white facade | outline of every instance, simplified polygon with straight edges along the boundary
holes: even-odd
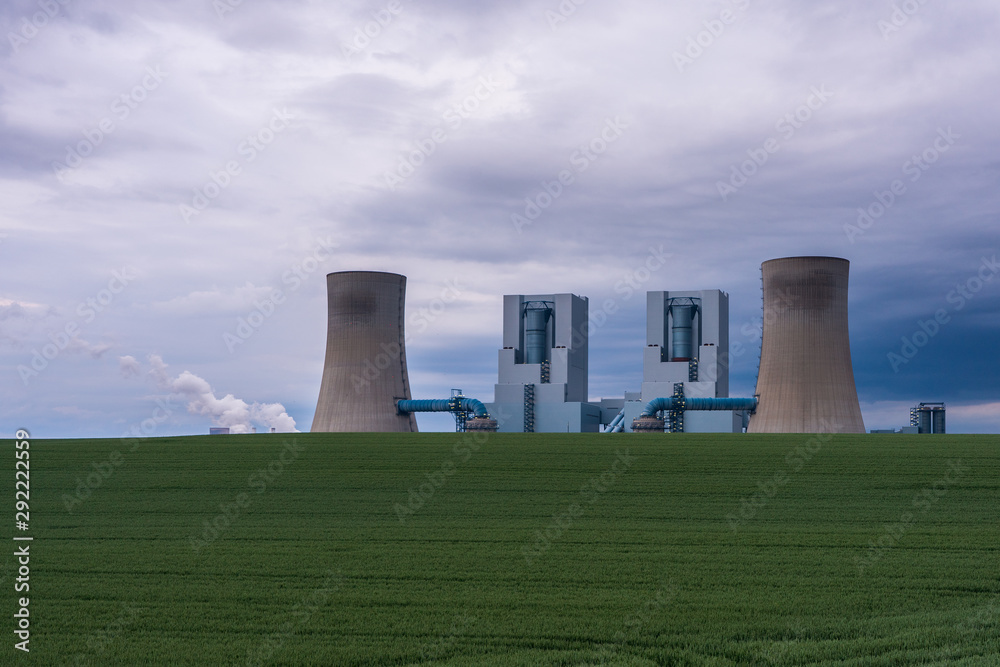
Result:
[[[624,431],[631,431],[631,425],[652,399],[675,396],[675,385],[681,384],[686,398],[726,398],[729,392],[728,350],[729,346],[729,311],[728,294],[719,290],[694,291],[647,291],[647,327],[646,344],[643,350],[643,381],[639,395],[627,394],[624,403]],[[743,414],[733,411],[684,411],[684,432],[742,432]]]
[[[486,406],[497,418],[500,432],[597,432],[601,408],[588,402],[588,298],[570,294],[544,294],[539,295],[504,295],[503,346],[498,353],[498,380],[493,403]]]

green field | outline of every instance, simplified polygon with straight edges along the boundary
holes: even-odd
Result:
[[[299,434],[118,440],[31,441],[30,655],[13,649],[16,563],[10,549],[2,562],[8,629],[3,664],[552,665],[1000,665],[1000,439],[996,436],[681,436],[496,434],[474,438],[457,434],[357,435]],[[5,480],[11,514],[7,542],[14,535],[14,445],[8,439]]]

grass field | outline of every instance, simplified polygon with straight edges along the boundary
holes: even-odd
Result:
[[[9,629],[4,664],[619,665],[1000,665],[1000,439],[996,436],[685,436],[497,434],[475,438],[458,434],[354,435],[299,434],[121,440],[32,441],[31,448],[31,653],[16,652]],[[9,611],[15,609],[16,562],[9,549],[1,573]],[[13,533],[14,458],[3,473],[12,513],[7,544]]]

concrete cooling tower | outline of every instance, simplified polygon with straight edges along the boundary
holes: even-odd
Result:
[[[865,433],[853,375],[848,328],[848,288],[849,260],[830,257],[791,257],[766,261],[762,265],[763,293],[763,332],[761,358],[756,392],[760,402],[746,430],[751,433]]]
[[[411,398],[405,357],[404,328],[405,276],[383,272],[351,271],[328,274],[328,335],[323,377],[311,432],[417,432],[417,423],[414,414],[398,414],[396,400]]]

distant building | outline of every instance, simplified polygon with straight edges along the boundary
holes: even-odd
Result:
[[[498,381],[495,387],[495,402],[485,405],[491,414],[496,415],[500,432],[597,432],[601,414],[600,406],[588,403],[588,298],[565,293],[533,295],[505,295],[503,312],[503,348],[499,350],[498,367]]]
[[[942,434],[946,433],[945,424],[945,417],[946,413],[945,404],[941,402],[923,402],[910,409],[910,427],[918,427],[918,432],[922,434]]]
[[[942,434],[946,433],[945,424],[945,417],[946,413],[945,404],[941,402],[923,402],[910,409],[910,426],[902,426],[899,430],[887,429],[872,429],[869,433],[878,434],[888,433],[905,434]]]
[[[210,427],[210,435],[226,435],[230,434],[230,427]]]

